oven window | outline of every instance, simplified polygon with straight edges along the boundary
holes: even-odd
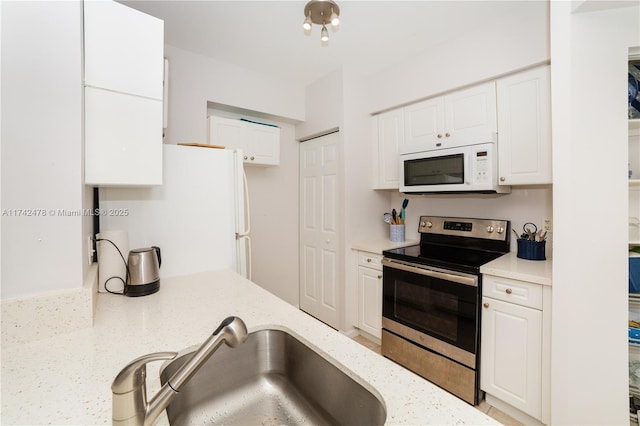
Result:
[[[476,347],[478,287],[461,284],[397,269],[385,267],[383,281],[383,315],[388,318],[470,352],[475,353]]]
[[[464,154],[455,154],[457,155],[442,156],[431,158],[408,160],[404,161],[404,172],[405,186],[431,185],[464,184]]]

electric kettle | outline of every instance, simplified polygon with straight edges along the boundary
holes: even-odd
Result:
[[[128,266],[129,280],[125,288],[124,295],[134,297],[152,294],[158,291],[160,287],[160,278],[159,271],[161,263],[161,253],[160,248],[156,246],[136,249],[130,251],[128,257]]]

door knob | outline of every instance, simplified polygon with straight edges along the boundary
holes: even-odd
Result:
[[[483,306],[485,308],[489,308],[489,303],[484,303]]]

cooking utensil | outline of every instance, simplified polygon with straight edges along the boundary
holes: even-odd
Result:
[[[395,209],[393,209],[392,212],[392,224],[397,224],[397,213]]]
[[[403,223],[404,225],[404,220],[406,217],[406,213],[405,209],[407,206],[409,202],[409,200],[408,199],[404,199],[402,206],[400,216],[402,225]]]
[[[391,224],[392,222],[392,215],[389,213],[384,213],[383,218],[384,218],[383,221],[388,224]]]

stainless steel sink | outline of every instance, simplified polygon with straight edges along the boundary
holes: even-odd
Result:
[[[202,367],[167,408],[168,419],[172,425],[191,424],[260,425],[383,425],[386,418],[386,410],[381,399],[292,335],[280,330],[262,330],[249,334],[245,343],[236,348],[221,347]],[[165,383],[172,375],[190,356],[189,352],[164,365],[161,370],[161,383]]]

